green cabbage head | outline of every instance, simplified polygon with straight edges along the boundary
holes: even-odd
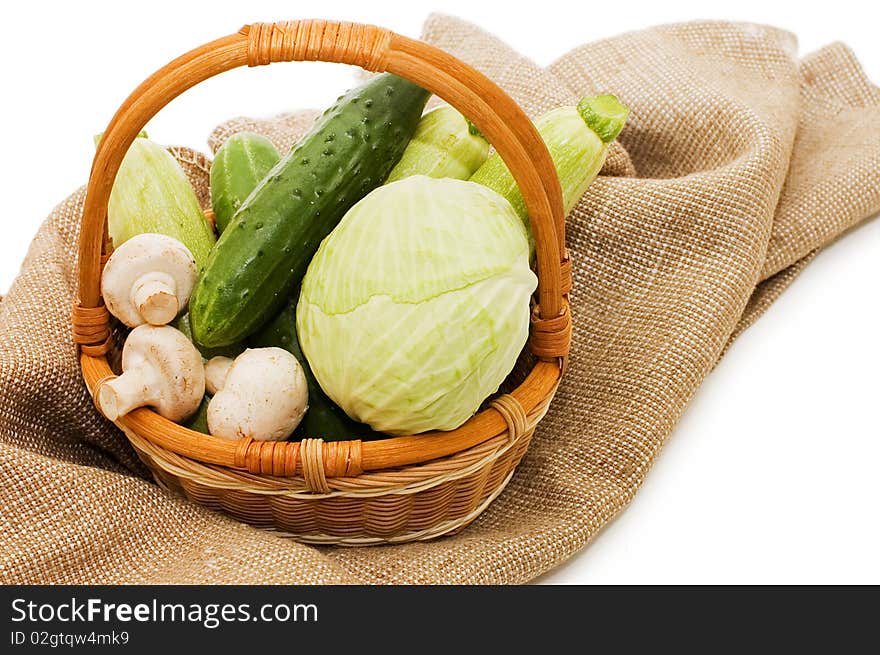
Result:
[[[353,419],[369,424],[375,430],[396,435],[457,428],[475,413],[484,399],[493,393],[512,369],[529,333],[530,298],[538,283],[529,265],[529,248],[525,227],[506,199],[492,190],[472,182],[412,176],[375,189],[349,210],[335,230],[324,240],[307,270],[297,308],[297,329],[301,346],[322,389]]]

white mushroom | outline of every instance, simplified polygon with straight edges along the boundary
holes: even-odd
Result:
[[[207,417],[209,431],[212,435],[229,439],[248,437],[258,440],[283,440],[289,437],[300,422],[308,407],[308,395],[306,378],[301,365],[293,355],[281,348],[272,347],[246,350],[234,360],[225,377],[225,381],[209,403]]]
[[[108,419],[114,420],[138,407],[151,406],[161,415],[177,423],[193,414],[198,408],[205,391],[205,374],[201,357],[197,349],[181,332],[170,326],[142,325],[131,331],[123,347],[122,362],[123,374],[100,385],[96,393],[97,405]]]
[[[215,356],[208,361],[205,365],[205,370],[206,392],[213,396],[223,387],[229,371],[233,364],[234,360],[228,357],[222,356]]]
[[[106,263],[102,276],[101,287],[105,304],[109,312],[127,326],[134,327],[147,323],[154,325],[163,325],[172,321],[188,301],[197,277],[196,262],[186,246],[172,237],[154,233],[146,233],[132,237],[116,248]]]

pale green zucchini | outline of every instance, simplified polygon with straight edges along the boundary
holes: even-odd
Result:
[[[467,180],[488,158],[489,144],[479,131],[465,117],[452,107],[447,105],[433,110],[422,116],[414,134],[403,155],[386,180],[386,184],[407,177],[420,174],[436,178],[451,178]]]
[[[569,213],[601,170],[606,158],[608,145],[616,138],[625,123],[629,110],[613,94],[582,98],[577,107],[569,106],[552,110],[536,120],[535,124],[548,149],[556,169],[561,186],[565,214]],[[512,175],[500,156],[496,152],[472,175],[470,180],[491,188],[506,198],[523,220],[529,232],[532,244],[531,230],[525,203]]]
[[[111,191],[108,208],[108,231],[115,248],[132,237],[144,233],[158,233],[173,237],[187,246],[199,267],[203,265],[216,240],[213,230],[201,210],[196,194],[180,165],[166,148],[140,136],[135,139],[124,158]]]

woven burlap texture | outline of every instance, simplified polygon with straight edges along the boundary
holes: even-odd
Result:
[[[572,355],[564,381],[526,456],[508,488],[477,521],[459,535],[426,543],[356,549],[309,547],[239,523],[163,491],[153,483],[121,433],[97,414],[82,382],[71,337],[70,314],[75,292],[75,249],[84,193],[81,189],[59,205],[38,232],[20,274],[0,308],[0,581],[7,583],[520,583],[533,579],[586,545],[632,498],[692,396],[734,336],[756,319],[825,244],[880,209],[880,91],[868,82],[849,49],[837,43],[798,61],[792,35],[757,25],[707,22],[658,27],[579,47],[543,70],[479,29],[450,17],[430,17],[423,38],[470,62],[499,83],[533,116],[586,93],[615,92],[633,111],[606,168],[568,220],[567,238],[574,266]],[[298,114],[267,121],[234,120],[213,132],[211,146],[244,127],[263,131],[284,147],[290,144],[315,114]],[[205,201],[208,159],[180,149],[177,153]]]

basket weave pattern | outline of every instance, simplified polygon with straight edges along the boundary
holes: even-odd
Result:
[[[84,209],[79,258],[79,299],[73,310],[74,339],[79,346],[83,375],[92,393],[113,374],[107,356],[113,345],[113,324],[100,296],[100,273],[112,247],[106,230],[106,210],[112,183],[127,148],[149,119],[173,98],[204,79],[239,66],[257,66],[279,61],[320,60],[351,64],[376,72],[388,71],[407,78],[448,101],[468,117],[484,133],[510,168],[529,210],[536,243],[539,285],[532,313],[529,346],[536,364],[517,388],[492,400],[487,408],[456,430],[372,441],[324,442],[320,439],[285,442],[228,441],[190,431],[142,407],[116,421],[159,483],[193,500],[259,527],[276,529],[311,543],[360,545],[428,539],[460,530],[476,517],[502,491],[524,453],[558,386],[572,335],[567,295],[571,285],[570,266],[565,250],[561,194],[552,161],[539,135],[521,109],[493,82],[441,50],[375,26],[314,20],[252,25],[185,54],[150,77],[123,103],[105,132],[95,156]]]
[[[204,464],[165,450],[129,430],[126,434],[140,457],[151,470],[159,484],[206,506],[258,527],[276,529],[306,543],[356,546],[423,540],[457,532],[473,520],[501,493],[527,449],[537,423],[543,415],[543,411],[528,421],[525,431],[496,437],[466,451],[422,465],[364,474],[354,478],[328,478],[328,493],[314,494],[302,477],[287,478],[259,477],[235,469]],[[255,493],[262,497],[261,502],[253,502]]]

